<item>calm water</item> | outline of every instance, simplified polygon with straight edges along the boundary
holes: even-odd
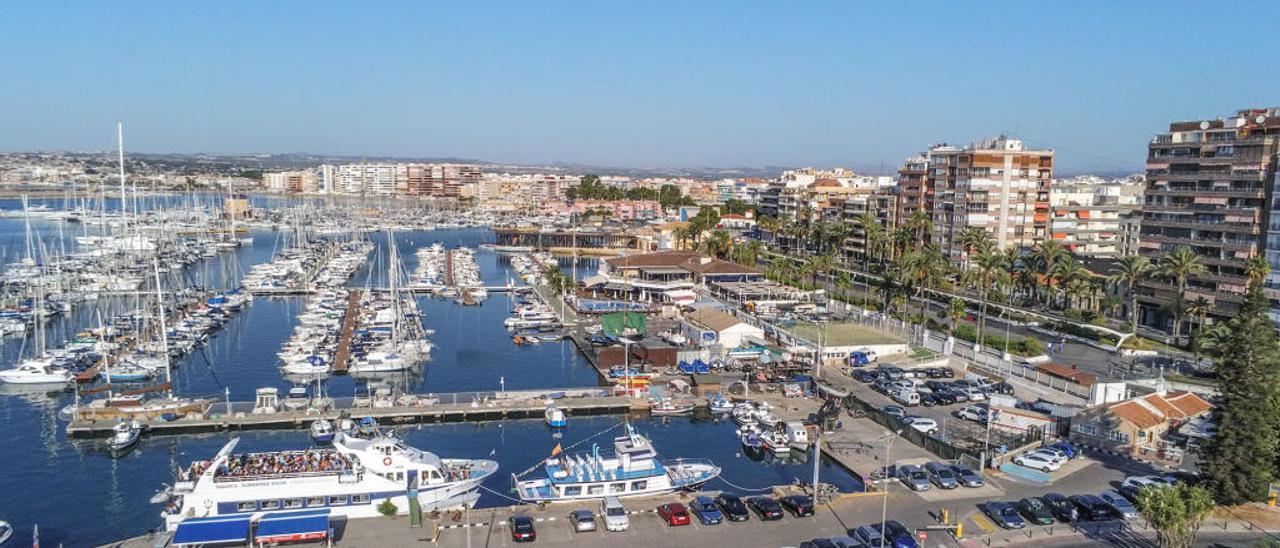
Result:
[[[39,523],[45,545],[83,546],[140,534],[160,525],[159,507],[148,503],[149,496],[172,478],[172,468],[210,456],[232,436],[225,434],[144,438],[139,447],[123,458],[112,459],[97,440],[68,440],[55,412],[73,400],[69,393],[45,394],[0,385],[0,422],[6,426],[7,441],[0,449],[0,462],[7,464],[0,473],[6,495],[0,498],[0,518],[16,525],[15,544],[26,544],[33,523]],[[424,324],[435,331],[436,348],[422,375],[402,379],[405,384],[419,393],[499,389],[500,377],[508,389],[585,386],[596,384],[595,374],[569,343],[514,347],[501,323],[510,307],[506,297],[496,293],[480,307],[461,307],[450,301],[423,298]],[[277,369],[275,353],[291,332],[295,316],[302,306],[301,298],[259,298],[215,335],[203,350],[185,358],[174,374],[181,393],[193,395],[220,395],[228,389],[233,400],[251,400],[254,389],[264,386],[291,387]],[[508,504],[510,473],[524,471],[547,456],[556,443],[571,444],[608,429],[614,429],[592,440],[607,446],[619,423],[617,416],[572,419],[562,439],[554,439],[541,420],[423,426],[403,431],[410,443],[445,456],[484,457],[492,453],[503,468],[485,486],[481,506]],[[757,462],[741,454],[731,424],[697,416],[637,421],[638,430],[650,435],[666,457],[706,457],[723,466],[725,480],[743,488],[758,488],[811,475],[812,464]],[[187,277],[213,286],[232,283],[251,265],[268,260],[281,242],[274,231],[257,231],[253,245],[192,268]],[[397,233],[397,246],[408,270],[414,267],[413,248],[439,241],[449,247],[474,246],[493,237],[483,229]],[[248,451],[306,447],[311,443],[304,431],[242,433],[240,447]],[[385,279],[386,234],[373,235],[379,247],[368,268],[358,271],[352,286],[382,285]],[[0,219],[0,241],[8,260],[15,260],[25,240],[22,220]],[[477,256],[486,283],[500,285],[513,275],[503,257],[483,250]],[[92,307],[83,307],[51,330],[50,340],[58,340],[93,321]],[[858,487],[855,479],[834,465],[823,463],[823,479],[849,490]],[[0,367],[11,367],[24,347],[23,339],[11,338],[0,344]],[[344,375],[327,382],[332,395],[349,395],[360,382]],[[52,242],[58,238],[55,223],[35,222],[40,236]],[[579,262],[579,276],[595,272],[594,262]],[[727,489],[726,483],[716,482],[710,488]],[[0,208],[13,208],[12,202],[0,201]],[[591,440],[579,448],[589,451]]]

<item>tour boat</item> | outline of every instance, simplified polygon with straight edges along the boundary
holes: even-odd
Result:
[[[547,424],[553,428],[562,428],[567,426],[567,420],[564,412],[556,406],[547,406],[544,413]]]
[[[474,506],[479,497],[478,487],[498,469],[496,461],[477,459],[449,459],[406,445],[401,439],[385,436],[364,440],[337,433],[332,448],[233,454],[239,438],[231,440],[210,460],[193,462],[186,470],[180,470],[163,514],[167,530],[176,530],[185,519],[237,515],[261,517],[263,513],[284,510],[327,509],[332,517],[342,519],[378,517],[380,503],[389,499],[401,516],[413,510],[426,512]],[[417,509],[410,505],[410,497],[415,497]]]
[[[719,476],[722,468],[705,459],[680,459],[661,461],[649,439],[638,433],[628,423],[627,434],[614,439],[614,456],[601,456],[597,446],[588,454],[569,454],[557,452],[544,461],[545,478],[523,480],[513,474],[512,479],[518,497],[524,502],[563,502],[603,498],[608,496],[625,497],[656,495],[684,489],[693,489]]]

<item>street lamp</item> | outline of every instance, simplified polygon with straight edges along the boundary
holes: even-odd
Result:
[[[884,469],[883,484],[882,489],[883,493],[882,506],[882,518],[880,528],[880,546],[885,546],[886,535],[885,534],[887,518],[887,506],[889,479],[889,452],[892,444],[897,438],[901,434],[902,430],[898,430],[889,436],[885,446],[885,458],[883,462]]]

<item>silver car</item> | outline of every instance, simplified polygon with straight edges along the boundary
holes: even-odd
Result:
[[[932,485],[928,473],[918,466],[914,465],[904,465],[897,468],[898,475],[898,479],[905,485],[913,491],[925,491],[931,489]]]
[[[570,513],[569,519],[574,528],[575,532],[591,532],[596,530],[596,525],[593,513],[587,510],[577,510]]]
[[[603,499],[601,505],[601,513],[606,526],[606,530],[613,532],[617,532],[626,531],[629,526],[629,519],[626,511],[617,497],[610,496]]]

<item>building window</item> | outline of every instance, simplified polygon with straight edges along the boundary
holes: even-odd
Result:
[[[1075,426],[1075,431],[1080,434],[1088,436],[1097,436],[1097,427],[1095,423],[1083,423]]]
[[[604,490],[604,485],[598,484],[594,485],[590,485],[588,488],[588,495],[599,495],[603,494]]]
[[[1112,430],[1108,432],[1108,440],[1119,443],[1129,443],[1129,436],[1127,433],[1116,430]]]

